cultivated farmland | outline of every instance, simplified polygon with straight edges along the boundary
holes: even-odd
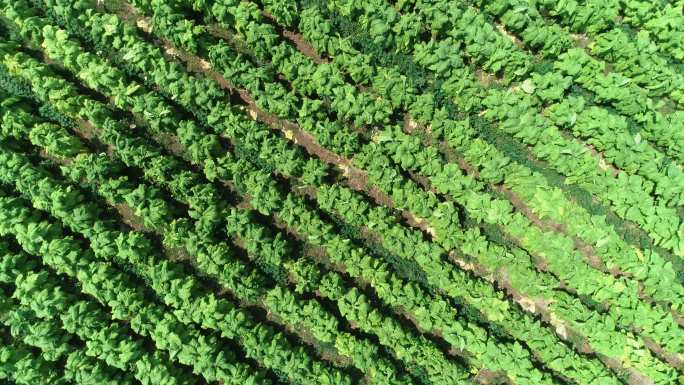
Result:
[[[97,0],[0,0],[0,383],[14,385],[286,385],[488,385],[683,385],[684,377],[684,1],[680,0]]]

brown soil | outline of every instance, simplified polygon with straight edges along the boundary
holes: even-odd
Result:
[[[570,34],[576,45],[581,48],[586,49],[593,43],[593,41],[590,37],[585,34],[576,34],[572,33]]]
[[[73,160],[69,158],[64,158],[52,155],[52,154],[47,153],[44,149],[40,149],[39,152],[40,157],[47,159],[57,164],[62,165],[67,165],[71,164]]]
[[[678,324],[682,327],[684,327],[684,316],[681,314],[674,311],[670,312],[672,313],[673,317]]]
[[[162,146],[168,151],[172,154],[178,157],[184,158],[186,155],[185,151],[186,151],[185,147],[181,144],[177,136],[167,133],[159,133],[153,135],[153,139]]]
[[[76,122],[78,126],[75,128],[76,132],[84,138],[88,140],[92,140],[98,137],[99,129],[93,126],[90,122],[85,120],[80,119]]]
[[[296,46],[297,49],[303,54],[315,61],[318,65],[327,61],[321,57],[313,47],[313,46],[308,43],[305,38],[298,33],[299,32],[283,29],[282,30],[282,36],[284,37]],[[276,23],[272,15],[267,11],[263,10],[261,14],[275,26]]]
[[[496,23],[496,29],[503,35],[507,38],[515,45],[519,48],[524,49],[525,45],[518,37],[508,31],[503,24],[499,23]]]
[[[498,78],[494,75],[486,72],[478,68],[474,74],[480,84],[484,87],[488,88],[500,83],[502,80]]]
[[[479,370],[473,378],[474,381],[480,384],[485,385],[511,384],[514,384],[512,380],[508,379],[505,373],[497,371]]]
[[[116,204],[112,207],[114,207],[121,217],[122,221],[135,230],[141,232],[149,232],[149,230],[144,226],[144,222],[142,218],[135,214],[134,210],[127,204]]]
[[[300,52],[311,59],[317,64],[327,63],[327,60],[321,57],[309,43],[298,33],[289,30],[285,30],[283,33],[284,37],[294,44]]]
[[[676,368],[683,369],[684,367],[684,354],[671,354],[665,351],[661,345],[657,344],[653,339],[647,337],[643,337],[643,340],[646,346],[652,351],[659,357],[665,361],[671,366]]]
[[[232,41],[235,37],[235,36],[232,32],[227,30],[228,29],[223,28],[219,25],[215,24],[209,24],[211,25],[207,25],[207,31],[211,34],[217,37],[221,38],[225,40]]]
[[[190,262],[194,261],[193,257],[183,248],[174,248],[163,245],[164,249],[164,253],[168,258],[169,260],[174,261],[183,261]]]

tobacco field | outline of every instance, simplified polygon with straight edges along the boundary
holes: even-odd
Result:
[[[355,385],[684,385],[684,0],[0,0],[0,383],[11,385]]]

